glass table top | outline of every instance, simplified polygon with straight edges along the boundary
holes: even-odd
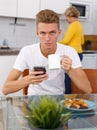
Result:
[[[35,130],[30,128],[27,119],[27,114],[26,112],[30,105],[33,100],[35,104],[36,103],[39,96],[17,96],[15,97],[1,97],[0,100],[0,106],[2,113],[3,130]],[[91,95],[83,94],[67,94],[63,95],[59,95],[53,96],[54,95],[49,95],[50,98],[54,97],[59,100],[60,100],[60,102],[66,99],[72,98],[83,99],[87,101],[89,101],[89,103],[93,103],[93,108],[89,110],[80,110],[78,111],[74,110],[70,110],[71,111],[72,111],[71,117],[66,125],[68,124],[68,130],[97,130],[97,94],[89,94]],[[69,110],[68,108],[67,111],[69,111]]]

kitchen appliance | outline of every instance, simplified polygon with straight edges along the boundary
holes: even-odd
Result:
[[[10,49],[10,47],[8,45],[8,41],[5,39],[4,39],[2,44],[0,48],[1,49]]]
[[[85,20],[89,19],[90,13],[91,3],[89,2],[84,1],[86,2],[83,1],[75,1],[77,0],[73,1],[70,2],[70,6],[74,6],[75,7],[79,10],[80,14],[79,19],[87,19]]]

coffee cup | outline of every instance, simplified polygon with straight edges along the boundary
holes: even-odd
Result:
[[[50,54],[48,57],[49,70],[50,69],[60,69],[61,68],[60,59],[61,59],[59,54]]]

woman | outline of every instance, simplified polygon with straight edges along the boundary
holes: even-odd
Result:
[[[78,17],[80,14],[78,10],[74,7],[69,7],[65,12],[65,16],[67,21],[69,24],[69,25],[65,33],[64,32],[64,36],[62,40],[60,40],[60,43],[73,47],[77,52],[79,56],[81,61],[82,61],[83,57],[82,50],[82,45],[84,44],[84,40],[83,29],[81,24],[78,19]],[[65,83],[68,88],[69,89],[65,89],[70,91],[65,92],[68,93],[66,94],[71,93],[71,83],[70,79],[66,73]]]

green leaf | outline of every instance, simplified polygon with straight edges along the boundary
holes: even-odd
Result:
[[[65,109],[61,106],[60,108],[60,102],[55,99],[53,96],[53,98],[47,97],[49,96],[45,96],[43,97],[39,97],[37,100],[37,102],[32,101],[31,106],[30,104],[30,109],[27,110],[27,119],[30,125],[33,125],[35,127],[45,129],[52,129],[61,128],[59,127],[63,126],[64,123],[67,122],[67,121],[70,117],[71,113],[69,112],[64,112],[64,115],[63,113],[63,109]]]

